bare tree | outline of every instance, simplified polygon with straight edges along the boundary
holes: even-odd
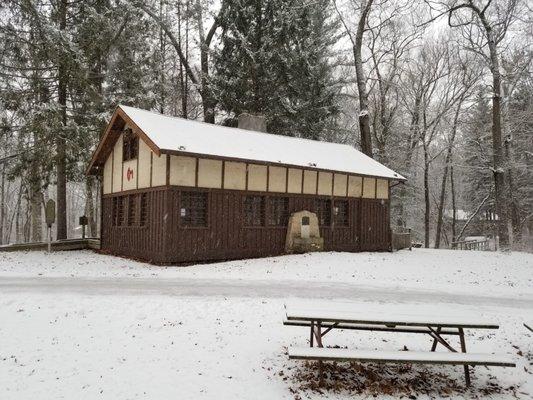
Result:
[[[177,7],[178,29],[178,44],[181,49],[183,45],[183,40],[185,43],[184,56],[186,61],[188,62],[189,54],[189,19],[185,18],[184,36],[184,41],[182,37],[182,27],[183,13],[188,14],[189,8],[189,0],[186,0],[184,13],[182,10],[182,6],[181,2],[178,2]],[[181,112],[183,117],[187,119],[189,114],[188,105],[189,96],[188,77],[184,73],[183,61],[179,59],[179,72],[181,99]]]
[[[461,81],[461,87],[457,95],[457,100],[450,128],[450,133],[446,141],[446,153],[444,162],[444,166],[437,212],[437,223],[435,239],[435,248],[439,248],[440,246],[443,223],[443,217],[445,205],[448,175],[452,165],[453,153],[458,129],[460,122],[459,118],[464,107],[464,104],[471,94],[471,90],[481,77],[481,72],[474,60],[468,58],[464,60],[457,58],[459,64],[455,75],[456,79]],[[451,240],[456,240],[453,236]]]
[[[483,58],[489,67],[492,75],[492,126],[493,174],[495,186],[495,204],[498,217],[497,225],[500,244],[504,247],[511,245],[509,239],[512,234],[506,191],[506,179],[505,175],[506,161],[502,140],[501,109],[501,79],[499,46],[504,39],[510,25],[515,21],[520,0],[504,0],[500,1],[486,0],[447,0],[443,1],[425,0],[432,10],[438,13],[429,20],[433,21],[446,14],[449,27],[460,28],[463,36],[466,40],[466,47]]]
[[[364,33],[369,29],[367,25],[369,16],[374,0],[351,0],[348,4],[350,14],[356,15],[355,28],[350,27],[339,8],[335,0],[334,5],[352,45],[353,63],[355,68],[356,80],[359,98],[359,128],[362,152],[373,158],[372,144],[370,126],[370,119],[368,105],[367,78],[363,67],[362,50]]]
[[[225,3],[223,0],[219,11],[216,15],[207,33],[203,30],[203,9],[201,3],[197,0],[196,5],[197,18],[200,40],[200,57],[201,71],[200,76],[195,72],[189,60],[182,48],[180,39],[176,37],[167,20],[163,19],[157,12],[153,10],[143,2],[136,2],[135,5],[141,9],[158,23],[169,39],[171,44],[175,49],[188,77],[197,90],[202,100],[203,111],[204,115],[204,122],[215,123],[215,112],[216,100],[213,95],[210,85],[209,78],[209,49],[217,28],[219,27],[219,19],[225,9]]]
[[[408,152],[417,148],[421,150],[423,159],[422,163],[424,196],[424,237],[425,247],[429,247],[430,240],[431,206],[430,183],[430,165],[442,154],[443,149],[434,145],[435,140],[441,135],[443,119],[459,99],[464,90],[462,80],[458,79],[456,67],[457,55],[449,46],[448,39],[444,38],[440,42],[425,44],[420,50],[404,80],[402,99],[405,108],[411,116],[412,133],[408,138]]]
[[[379,161],[388,164],[387,146],[393,132],[393,128],[397,112],[400,104],[399,97],[399,82],[404,69],[409,61],[409,54],[421,35],[421,30],[410,24],[405,24],[400,20],[401,16],[399,8],[394,8],[391,13],[397,17],[392,19],[389,12],[385,12],[380,9],[376,19],[379,21],[374,28],[368,31],[369,40],[367,45],[370,56],[372,68],[370,72],[370,88],[369,86],[371,130]]]

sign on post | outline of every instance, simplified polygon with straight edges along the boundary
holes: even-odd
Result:
[[[51,232],[52,224],[55,223],[56,211],[55,201],[51,199],[49,199],[46,204],[45,213],[45,220],[47,225],[48,237],[48,252],[51,252]]]
[[[55,200],[49,199],[46,204],[45,217],[46,223],[48,227],[51,227],[53,223],[55,223],[56,210],[54,201]]]

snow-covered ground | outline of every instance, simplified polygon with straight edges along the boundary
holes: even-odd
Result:
[[[160,267],[120,258],[96,254],[90,251],[53,253],[35,252],[0,253],[0,276],[23,277],[113,277],[223,279],[285,281],[302,281],[346,283],[374,287],[447,291],[451,290],[456,294],[502,295],[517,298],[533,295],[533,254],[517,252],[509,254],[490,252],[415,249],[391,253],[319,253],[233,261],[183,267]]]
[[[400,394],[426,398],[533,398],[533,335],[522,326],[523,321],[533,319],[533,255],[518,253],[508,254],[435,250],[415,250],[395,253],[327,253],[230,262],[178,268],[164,268],[86,252],[57,253],[50,255],[40,252],[0,254],[0,399],[168,399],[341,399],[370,397],[375,393],[392,393],[379,397],[392,398],[399,395],[391,386],[402,387]],[[471,352],[496,352],[512,355],[518,362],[517,368],[475,368],[472,389],[463,392],[462,367],[416,366],[408,370],[389,367],[337,371],[341,382],[347,379],[361,394],[348,391],[346,385],[317,392],[307,387],[307,380],[298,380],[315,372],[314,365],[288,360],[285,351],[289,345],[306,345],[308,331],[304,328],[282,326],[283,304],[288,302],[308,304],[313,301],[328,304],[328,297],[356,309],[374,312],[472,314],[498,320],[501,329],[489,332],[480,330],[469,330],[467,344]],[[431,338],[417,335],[334,331],[325,336],[325,344],[384,350],[429,350]],[[362,385],[370,376],[374,383],[361,390]]]

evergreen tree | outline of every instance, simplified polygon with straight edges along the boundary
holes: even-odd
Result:
[[[301,136],[318,139],[338,112],[337,99],[338,89],[335,84],[333,62],[333,46],[338,38],[338,25],[330,17],[329,0],[321,0],[312,4],[307,0],[233,0],[228,2],[221,23],[221,49],[215,53],[216,76],[214,80],[217,96],[221,109],[228,113],[228,124],[235,124],[235,118],[242,113],[262,114],[266,117],[269,131],[275,133]]]
[[[58,209],[58,237],[68,236],[68,224],[73,225],[81,211],[67,218],[66,181],[85,184],[87,197],[86,212],[89,216],[91,232],[96,233],[95,193],[97,186],[94,178],[85,176],[86,166],[110,113],[119,102],[150,109],[154,106],[156,73],[155,62],[157,58],[152,39],[155,35],[153,25],[137,8],[127,5],[114,6],[107,0],[67,3],[63,0],[42,0],[30,3],[10,2],[4,8],[6,17],[0,31],[3,41],[2,52],[5,62],[10,68],[6,75],[1,104],[15,121],[16,131],[17,156],[10,165],[8,176],[21,178],[21,191],[27,194],[28,202],[37,206],[50,184],[55,184],[58,189],[56,197]]]

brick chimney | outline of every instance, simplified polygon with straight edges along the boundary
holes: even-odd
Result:
[[[244,113],[239,115],[238,120],[238,128],[256,131],[261,132],[267,132],[266,125],[266,119],[264,116],[248,114],[249,113]]]

